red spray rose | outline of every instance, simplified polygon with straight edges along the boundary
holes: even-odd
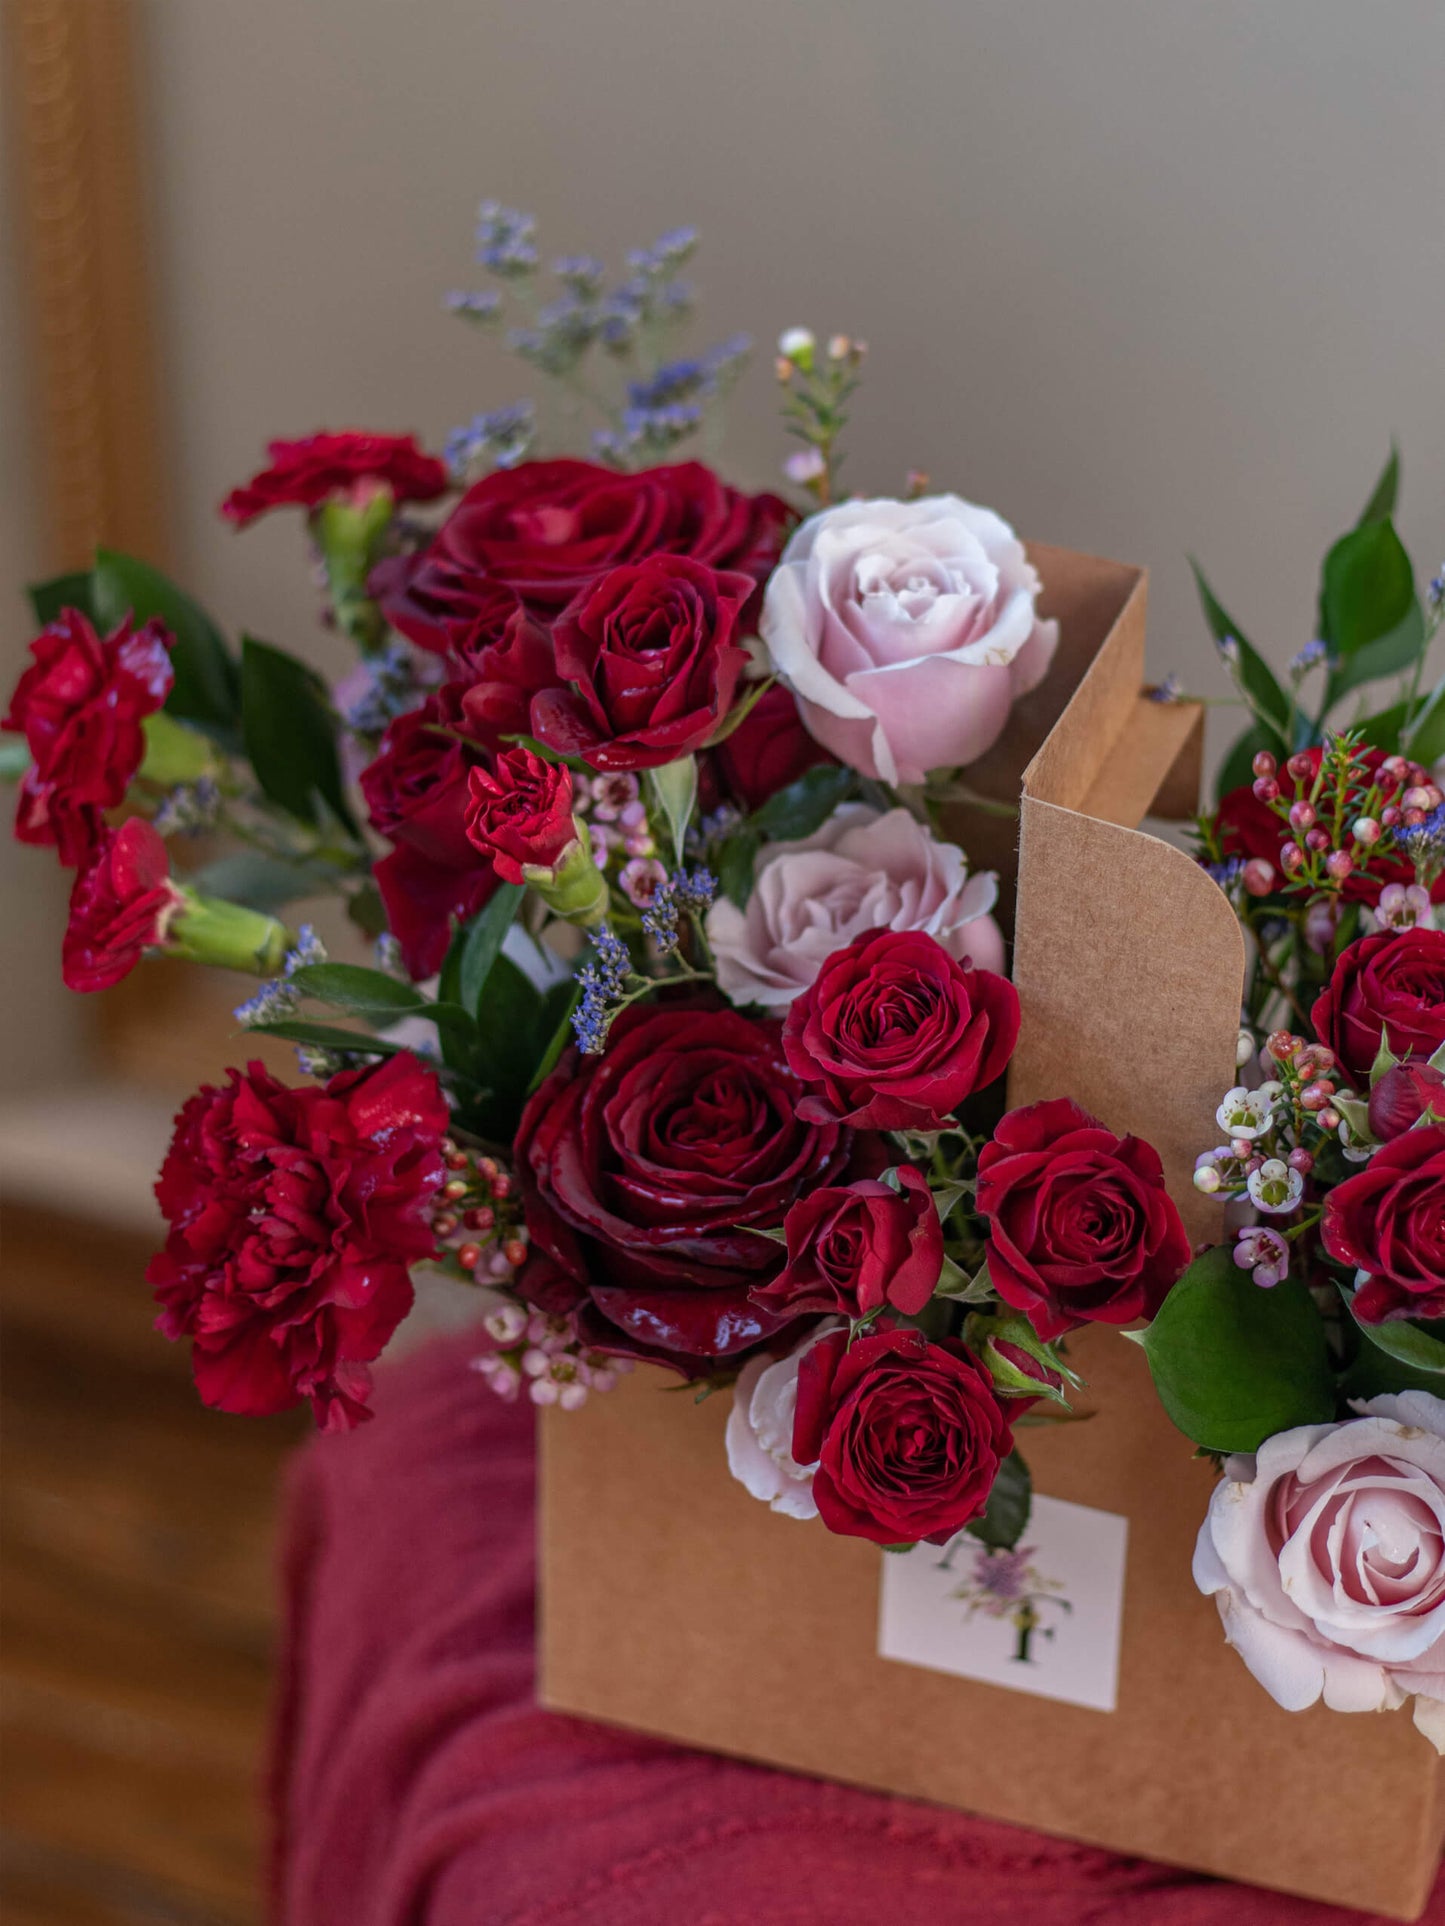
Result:
[[[1319,1039],[1333,1051],[1348,1078],[1359,1087],[1365,1087],[1384,1038],[1397,1058],[1417,1055],[1428,1058],[1445,1042],[1445,933],[1420,927],[1398,932],[1384,931],[1349,944],[1337,960],[1329,983],[1314,1003],[1311,1015]]]
[[[1354,1298],[1354,1314],[1369,1324],[1397,1318],[1437,1318],[1445,1315],[1445,1123],[1429,1122],[1412,1128],[1374,1152],[1368,1164],[1331,1190],[1325,1201],[1322,1232],[1325,1249],[1336,1262],[1366,1273]]]
[[[811,1089],[800,1105],[800,1116],[881,1129],[934,1129],[943,1127],[958,1104],[1001,1074],[1013,1051],[1019,1029],[1019,1000],[1011,983],[994,973],[956,962],[933,937],[922,932],[868,931],[828,959],[813,985],[791,1003],[783,1039],[789,1065]]]
[[[322,1087],[287,1088],[258,1063],[230,1072],[228,1088],[205,1087],[184,1105],[156,1190],[170,1233],[146,1273],[162,1308],[156,1325],[166,1337],[193,1339],[193,1371],[202,1400],[221,1410],[262,1416],[308,1398],[323,1429],[346,1429],[368,1417],[369,1361],[376,1358],[413,1302],[408,1266],[433,1253],[428,1207],[445,1176],[440,1146],[450,1115],[435,1078],[410,1055],[397,1055],[372,1070],[343,1072]]]
[[[64,865],[80,864],[100,840],[102,811],[119,805],[146,752],[142,720],[162,708],[174,677],[168,654],[174,638],[155,620],[136,630],[129,617],[102,640],[81,612],[67,608],[31,645],[32,665],[22,674],[0,728],[25,735],[32,760],[19,785],[15,833],[20,842],[55,846]]]
[[[797,1115],[798,1084],[782,1056],[776,1025],[756,1022],[709,1002],[633,1007],[614,1021],[605,1054],[587,1057],[570,1048],[528,1103],[520,1124],[515,1154],[535,1257],[519,1278],[519,1290],[546,1309],[576,1311],[584,1341],[617,1353],[656,1357],[689,1375],[705,1374],[711,1360],[743,1352],[778,1330],[787,1317],[752,1303],[748,1293],[780,1267],[781,1252],[749,1227],[776,1225],[800,1196],[845,1174],[851,1134],[831,1124],[809,1124]]]
[[[573,786],[567,766],[549,763],[523,745],[499,755],[491,772],[479,767],[470,772],[466,830],[473,847],[490,860],[500,879],[513,885],[524,882],[523,866],[553,869],[578,837],[572,814]]]
[[[753,591],[751,578],[739,572],[720,572],[686,557],[660,555],[612,569],[579,594],[558,619],[553,631],[557,673],[573,686],[543,690],[531,702],[533,733],[556,749],[578,755],[601,771],[657,767],[702,747],[729,707],[748,657],[734,639],[740,611]]]
[[[794,782],[811,768],[835,760],[805,729],[792,691],[775,683],[755,704],[741,724],[712,753],[720,782],[739,805],[749,812],[757,809],[779,790]]]
[[[906,1315],[916,1315],[930,1299],[941,1272],[944,1253],[943,1229],[925,1177],[910,1165],[898,1168],[899,1191],[880,1181],[865,1178],[845,1188],[823,1187],[794,1203],[786,1218],[787,1264],[774,1280],[752,1292],[753,1302],[786,1315],[821,1312],[860,1318],[889,1306]]]
[[[1268,861],[1279,877],[1282,873],[1280,850],[1285,841],[1294,840],[1294,833],[1270,807],[1256,798],[1250,785],[1243,785],[1222,796],[1217,809],[1217,824],[1224,856]],[[1367,869],[1356,868],[1342,886],[1343,900],[1374,906],[1383,887],[1392,883],[1408,885],[1415,881],[1414,865],[1402,856],[1383,857],[1372,855]],[[1324,751],[1318,747],[1301,752],[1311,760],[1304,784],[1306,797],[1320,766]],[[1372,778],[1385,758],[1384,751],[1371,748],[1364,753],[1364,768]],[[1441,875],[1431,890],[1433,901],[1445,901],[1445,874]],[[1284,796],[1293,797],[1293,779],[1281,774],[1281,785]]]
[[[138,817],[127,820],[118,830],[105,830],[88,863],[77,874],[70,900],[68,925],[62,944],[62,978],[70,990],[85,992],[105,990],[126,976],[141,959],[145,949],[162,943],[167,923],[183,896],[170,877],[168,855],[164,842],[148,822]]]
[[[884,1544],[945,1543],[984,1510],[1000,1464],[1013,1448],[1010,1427],[987,1372],[957,1339],[930,1342],[918,1329],[906,1328],[869,1335],[849,1346],[847,1331],[831,1333],[805,1353],[799,1371],[792,1454],[798,1465],[817,1464],[812,1490],[822,1520],[831,1531]]]
[[[1122,1324],[1138,1317],[1152,1317],[1191,1259],[1191,1244],[1177,1209],[1166,1188],[1161,1160],[1149,1144],[1132,1136],[1118,1137],[1071,1100],[1044,1101],[1013,1111],[1002,1120],[978,1159],[977,1211],[990,1220],[989,1275],[1000,1298],[1025,1313],[1038,1334],[1048,1340],[1089,1321]]]
[[[1391,1067],[1369,1092],[1368,1119],[1371,1135],[1381,1143],[1389,1141],[1409,1130],[1427,1110],[1433,1110],[1437,1118],[1445,1121],[1445,1069],[1437,1068],[1425,1059],[1413,1058]]]
[[[776,562],[794,513],[774,495],[748,497],[726,486],[702,463],[686,463],[625,474],[577,460],[530,462],[486,476],[467,491],[433,541],[429,561],[514,588],[528,605],[546,613],[558,610],[598,576],[615,566],[660,554],[684,555],[719,568],[742,570],[760,584]]]
[[[219,512],[237,527],[244,527],[274,508],[296,506],[309,510],[334,497],[354,494],[370,486],[385,486],[397,501],[431,501],[445,492],[450,482],[444,464],[419,448],[415,437],[354,432],[320,432],[297,440],[278,440],[268,443],[269,466],[226,497]]]
[[[440,968],[450,940],[452,916],[468,918],[482,906],[495,888],[496,873],[469,841],[466,825],[469,773],[490,759],[480,744],[456,739],[464,724],[456,685],[448,684],[430,695],[420,707],[388,723],[377,758],[362,772],[361,786],[373,827],[394,845],[372,871],[407,970],[415,979],[430,976]]]

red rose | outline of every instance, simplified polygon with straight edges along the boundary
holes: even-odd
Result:
[[[884,1544],[945,1543],[984,1510],[999,1467],[1012,1448],[1011,1429],[986,1371],[957,1339],[930,1342],[918,1329],[906,1328],[869,1335],[849,1346],[846,1330],[829,1334],[805,1353],[799,1370],[792,1454],[798,1465],[817,1464],[812,1490],[823,1522],[831,1531]]]
[[[419,448],[415,437],[351,432],[320,432],[294,441],[278,440],[268,443],[269,466],[226,497],[219,512],[239,529],[274,508],[296,506],[311,510],[332,497],[363,493],[370,487],[387,487],[396,501],[431,501],[445,492],[450,483],[445,465]]]
[[[776,1027],[708,1002],[633,1007],[614,1022],[605,1055],[588,1057],[571,1048],[528,1103],[520,1124],[515,1153],[534,1255],[518,1287],[545,1308],[575,1310],[585,1341],[616,1352],[658,1358],[689,1375],[705,1374],[711,1360],[745,1351],[780,1328],[786,1316],[751,1303],[748,1292],[779,1269],[781,1253],[749,1226],[776,1226],[799,1196],[844,1174],[851,1134],[835,1126],[805,1123],[797,1114],[798,1085],[782,1056]]]
[[[1427,1110],[1433,1109],[1438,1119],[1445,1119],[1445,1071],[1422,1059],[1414,1058],[1395,1064],[1370,1090],[1368,1101],[1369,1132],[1381,1143],[1392,1140],[1411,1128]]]
[[[804,728],[793,693],[781,684],[774,684],[756,703],[741,724],[712,752],[720,781],[744,810],[753,812],[779,790],[798,780],[809,768],[836,761]]]
[[[442,965],[450,939],[452,917],[470,918],[495,889],[496,874],[469,841],[466,825],[469,773],[489,759],[480,744],[456,739],[463,724],[456,685],[449,684],[429,695],[423,704],[388,723],[377,758],[362,772],[360,782],[372,825],[394,845],[391,851],[372,871],[406,968],[415,979],[433,975]]]
[[[367,592],[376,600],[391,627],[421,649],[433,654],[467,656],[499,636],[522,605],[513,589],[423,551],[387,557],[376,564],[368,577]]]
[[[103,641],[81,612],[67,608],[31,645],[32,665],[22,674],[1,728],[25,735],[32,760],[19,785],[15,834],[20,842],[56,846],[63,864],[80,864],[100,839],[102,811],[119,805],[146,752],[143,719],[161,709],[172,684],[171,635],[155,620],[135,631],[129,617]]]
[[[753,1302],[786,1315],[821,1312],[860,1318],[889,1306],[906,1315],[917,1315],[931,1298],[941,1272],[944,1253],[943,1229],[925,1177],[910,1165],[898,1168],[899,1191],[880,1181],[865,1178],[845,1188],[826,1187],[811,1192],[793,1205],[786,1218],[787,1264],[774,1280],[752,1292]]]
[[[1399,932],[1384,931],[1349,944],[1336,961],[1330,981],[1312,1006],[1312,1020],[1319,1039],[1333,1051],[1348,1078],[1359,1087],[1365,1087],[1384,1038],[1396,1057],[1431,1056],[1445,1041],[1445,933],[1419,927]]]
[[[794,517],[787,505],[771,494],[748,497],[726,486],[704,465],[694,462],[623,474],[575,459],[524,463],[489,475],[468,490],[434,539],[428,559],[454,567],[463,576],[484,578],[512,587],[531,607],[555,612],[607,569],[661,553],[683,555],[719,568],[743,570],[759,585],[774,566]]]
[[[1326,1251],[1337,1262],[1367,1274],[1354,1299],[1355,1314],[1368,1324],[1404,1317],[1429,1319],[1445,1316],[1445,1124],[1432,1122],[1414,1127],[1376,1151],[1367,1165],[1332,1189],[1325,1200],[1322,1235]]]
[[[1048,1340],[1090,1321],[1118,1324],[1153,1315],[1191,1260],[1190,1240],[1166,1187],[1161,1160],[1150,1145],[1135,1136],[1117,1136],[1070,1099],[1037,1102],[1006,1115],[979,1156],[976,1209],[990,1221],[989,1276],[1000,1298],[1026,1314],[1038,1335]]]
[[[1004,977],[955,961],[930,934],[883,930],[866,932],[827,960],[813,985],[791,1004],[784,1029],[784,1047],[793,1070],[811,1089],[800,1106],[800,1115],[814,1121],[835,1120],[879,1130],[943,1128],[953,1110],[969,1095],[993,1081],[1006,1068],[1020,1029],[1018,994]]]
[[[1280,849],[1285,841],[1295,840],[1293,831],[1271,808],[1255,797],[1249,784],[1228,792],[1218,803],[1217,827],[1224,856],[1266,860],[1281,877]],[[1368,869],[1356,869],[1343,885],[1343,899],[1374,906],[1383,887],[1392,883],[1411,885],[1415,879],[1414,865],[1401,855],[1379,856],[1371,853]],[[1324,751],[1319,747],[1302,752],[1310,758],[1311,766],[1303,785],[1306,796],[1319,768]],[[1386,756],[1380,749],[1365,751],[1364,768],[1372,779]],[[1432,888],[1432,900],[1445,902],[1445,873]],[[1283,796],[1293,797],[1292,780],[1281,770],[1280,781]]]
[[[143,819],[135,816],[113,831],[106,830],[86,866],[78,872],[71,894],[68,926],[62,943],[62,977],[73,991],[90,992],[108,988],[126,976],[140,961],[145,948],[161,944],[171,913],[184,899],[170,878],[168,852],[159,834]]]
[[[524,883],[523,866],[553,869],[578,838],[572,813],[573,789],[571,774],[565,765],[551,764],[522,745],[499,756],[491,772],[479,767],[470,770],[466,831],[472,846],[490,861],[500,879],[512,884]]]
[[[409,1055],[397,1055],[373,1070],[343,1072],[322,1087],[287,1088],[257,1063],[229,1073],[229,1088],[205,1087],[184,1105],[156,1190],[170,1233],[147,1273],[162,1308],[156,1325],[168,1339],[192,1338],[195,1381],[203,1401],[221,1410],[262,1416],[308,1398],[323,1429],[345,1429],[370,1416],[368,1362],[378,1355],[413,1302],[408,1266],[434,1252],[428,1209],[445,1175],[440,1147],[450,1116],[435,1078]]]

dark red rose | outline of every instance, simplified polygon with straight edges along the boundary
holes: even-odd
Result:
[[[1351,943],[1337,960],[1329,983],[1314,1003],[1311,1015],[1318,1038],[1334,1052],[1347,1078],[1364,1089],[1384,1038],[1396,1057],[1431,1056],[1445,1041],[1445,933],[1419,927],[1403,931],[1383,931]]]
[[[779,790],[791,784],[812,767],[834,762],[834,758],[804,729],[794,695],[781,684],[774,684],[757,702],[740,725],[712,752],[719,780],[726,791],[747,813],[757,809]]]
[[[1325,1200],[1322,1233],[1325,1249],[1336,1262],[1367,1274],[1354,1298],[1354,1314],[1368,1324],[1401,1318],[1438,1318],[1445,1315],[1445,1124],[1432,1122],[1416,1126],[1378,1149],[1363,1168],[1331,1189]]]
[[[88,863],[77,874],[70,900],[68,925],[62,944],[62,977],[69,989],[86,992],[102,990],[121,980],[138,964],[146,948],[160,944],[171,915],[183,898],[170,878],[168,852],[160,836],[144,819],[134,816],[115,830],[105,830]]]
[[[734,640],[739,612],[753,590],[750,578],[738,572],[721,573],[685,557],[661,555],[611,570],[569,604],[552,629],[557,673],[572,686],[540,691],[531,704],[532,730],[541,740],[602,770],[632,770],[662,765],[702,747],[730,705],[747,656]]]
[[[156,1325],[168,1339],[193,1339],[192,1367],[202,1401],[222,1410],[262,1416],[308,1398],[323,1429],[346,1429],[370,1416],[368,1362],[377,1356],[413,1303],[408,1267],[434,1252],[428,1208],[445,1175],[440,1147],[450,1116],[435,1078],[410,1055],[397,1055],[372,1070],[343,1072],[321,1087],[287,1088],[257,1063],[230,1072],[228,1088],[205,1087],[183,1106],[156,1193],[170,1233],[146,1272],[162,1309]]]
[[[1024,1313],[1042,1338],[1052,1339],[1088,1321],[1121,1324],[1154,1314],[1190,1261],[1192,1245],[1166,1186],[1161,1161],[1151,1146],[1134,1136],[1119,1137],[1071,1100],[1061,1099],[1036,1103],[1005,1115],[978,1159],[977,1210],[990,1221],[989,1276],[1000,1298]]]
[[[511,884],[524,883],[523,865],[552,869],[578,837],[572,813],[573,782],[567,766],[549,763],[523,745],[499,755],[492,770],[472,768],[469,778],[469,801],[466,819],[467,835],[474,848],[490,861],[500,879]]]
[[[1248,784],[1228,792],[1218,804],[1217,823],[1223,855],[1247,860],[1257,858],[1268,861],[1282,878],[1280,852],[1283,842],[1295,839],[1292,830],[1270,807],[1256,798]],[[1372,854],[1367,869],[1356,869],[1343,885],[1343,899],[1372,906],[1377,902],[1382,888],[1391,883],[1410,885],[1416,880],[1413,864],[1402,856],[1383,857]],[[1373,748],[1365,752],[1364,767],[1372,777],[1385,759],[1385,752]],[[1310,758],[1311,768],[1305,783],[1306,795],[1324,755],[1320,747],[1302,752]],[[1445,874],[1441,875],[1431,890],[1433,901],[1445,901]],[[1293,779],[1281,772],[1282,795],[1293,797]]]
[[[790,1005],[784,1032],[784,1048],[793,1071],[810,1087],[799,1114],[814,1121],[835,1120],[879,1130],[943,1128],[957,1104],[1001,1075],[1016,1044],[1019,1025],[1018,994],[1004,977],[955,961],[933,937],[921,932],[868,931],[828,959],[813,985]]]
[[[587,1057],[570,1048],[526,1106],[517,1138],[516,1158],[534,1254],[518,1287],[542,1308],[575,1310],[584,1340],[608,1351],[660,1359],[689,1375],[705,1374],[712,1360],[744,1352],[779,1329],[787,1318],[752,1303],[748,1293],[780,1268],[779,1247],[749,1227],[777,1225],[799,1197],[846,1174],[851,1134],[833,1125],[811,1125],[797,1116],[798,1085],[782,1056],[776,1025],[751,1020],[710,1002],[635,1006],[616,1019],[604,1055]]]
[[[786,1218],[787,1264],[774,1280],[752,1292],[753,1302],[786,1315],[821,1312],[861,1318],[889,1306],[906,1315],[916,1315],[930,1299],[941,1272],[944,1253],[943,1229],[927,1183],[919,1170],[905,1164],[897,1170],[901,1189],[867,1178],[846,1187],[823,1187],[794,1203]]]
[[[1368,1118],[1371,1135],[1381,1143],[1389,1141],[1409,1130],[1427,1110],[1433,1109],[1438,1118],[1445,1120],[1445,1069],[1436,1068],[1427,1059],[1412,1058],[1391,1067],[1369,1092]]]
[[[161,709],[174,679],[169,654],[173,639],[156,620],[135,630],[129,617],[103,641],[81,612],[67,608],[31,645],[32,665],[22,674],[0,728],[25,735],[32,760],[19,785],[15,834],[21,842],[55,846],[64,865],[80,865],[100,839],[102,812],[119,804],[145,755],[143,719]]]
[[[296,506],[309,510],[334,497],[364,493],[370,488],[387,487],[397,502],[432,500],[444,493],[450,484],[445,465],[419,448],[415,437],[354,432],[320,432],[297,440],[278,440],[268,443],[269,466],[226,497],[219,512],[237,527],[243,527],[274,508]]]
[[[515,592],[504,584],[479,575],[424,551],[385,557],[371,571],[366,587],[391,626],[416,646],[432,654],[468,658],[501,635],[522,606]]]
[[[419,979],[436,973],[446,956],[453,917],[468,918],[482,906],[495,888],[496,873],[469,841],[466,824],[470,771],[490,761],[481,744],[457,739],[464,726],[456,685],[443,685],[421,705],[388,723],[377,758],[362,772],[360,781],[372,826],[393,844],[391,852],[374,866],[373,874],[408,973]]]
[[[706,466],[693,462],[625,474],[577,460],[527,462],[489,475],[468,490],[432,542],[428,560],[451,567],[462,577],[482,578],[512,587],[533,608],[549,613],[560,609],[599,575],[616,566],[661,553],[683,555],[718,568],[742,570],[759,585],[775,565],[795,515],[772,494],[748,497],[724,485]]]
[[[812,1489],[823,1523],[834,1533],[865,1538],[880,1544],[945,1543],[984,1510],[998,1469],[1013,1447],[1010,1426],[987,1372],[957,1339],[932,1342],[914,1327],[868,1335],[849,1346],[847,1331],[832,1332],[806,1352],[799,1370],[792,1453],[799,1465],[817,1464]]]

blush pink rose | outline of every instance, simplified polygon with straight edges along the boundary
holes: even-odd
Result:
[[[815,1466],[800,1466],[791,1454],[799,1372],[804,1357],[824,1336],[843,1327],[838,1319],[827,1319],[813,1328],[788,1355],[776,1359],[763,1352],[753,1356],[742,1368],[733,1391],[733,1402],[726,1429],[726,1450],[730,1472],[751,1495],[782,1515],[802,1520],[817,1517],[818,1509],[812,1490]]]
[[[980,969],[1005,972],[1005,940],[990,913],[998,896],[993,872],[970,873],[962,850],[937,840],[906,808],[881,813],[863,804],[844,804],[811,838],[768,846],[759,859],[746,911],[722,898],[709,912],[707,932],[716,959],[719,985],[733,1002],[782,1010],[813,983],[828,957],[868,930],[921,931],[934,937],[956,961],[970,960]]]
[[[1373,1398],[1351,1421],[1295,1428],[1268,1439],[1255,1457],[1230,1457],[1199,1535],[1192,1571],[1200,1591],[1215,1596],[1228,1639],[1259,1683],[1287,1710],[1302,1710],[1319,1701],[1341,1713],[1395,1709],[1413,1695],[1415,1724],[1445,1752],[1445,1403],[1421,1391]]]
[[[803,721],[814,737],[849,766],[888,783],[920,783],[930,770],[961,767],[977,760],[999,738],[1013,701],[1043,680],[1058,642],[1058,624],[1036,617],[1040,580],[1010,526],[991,510],[945,495],[905,503],[891,500],[847,501],[811,517],[793,534],[767,587],[760,627],[775,666],[797,696]]]

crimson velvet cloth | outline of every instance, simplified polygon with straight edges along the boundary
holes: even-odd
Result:
[[[1213,1881],[947,1811],[707,1756],[540,1710],[533,1702],[533,1420],[529,1405],[503,1406],[467,1364],[478,1345],[464,1336],[438,1340],[380,1377],[376,1421],[351,1435],[320,1437],[301,1455],[291,1478],[284,1544],[287,1620],[274,1755],[275,1915],[289,1926],[647,1926],[684,1919],[692,1926],[909,1926],[1343,1926],[1366,1916]],[[1445,1926],[1445,1889],[1439,1889],[1427,1919]]]

